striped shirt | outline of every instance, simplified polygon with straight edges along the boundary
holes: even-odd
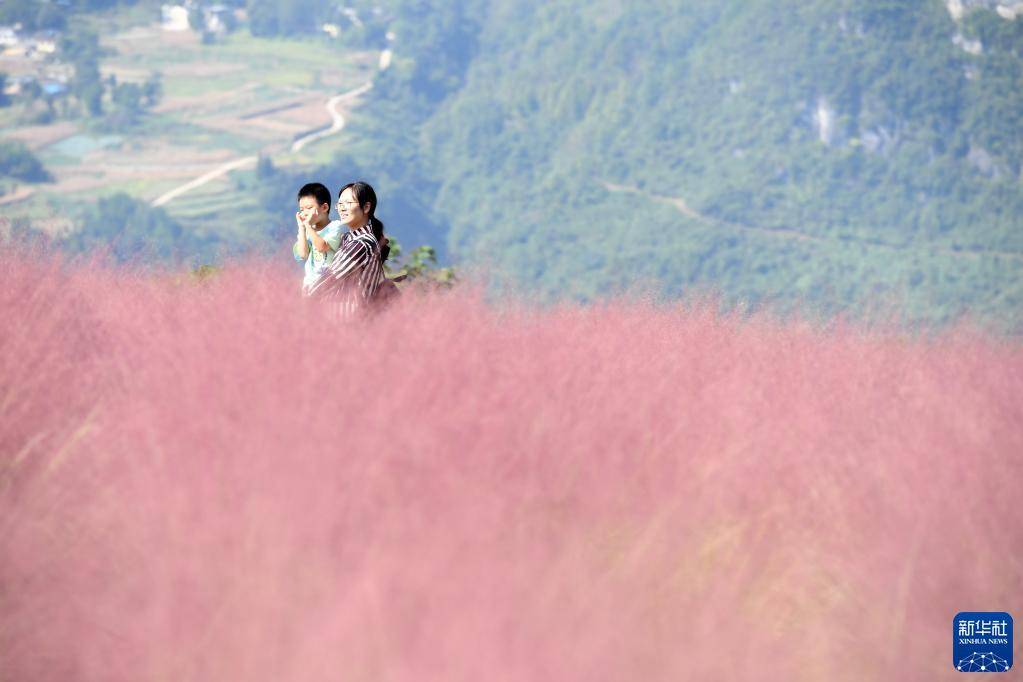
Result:
[[[384,277],[379,244],[371,228],[371,224],[344,233],[330,266],[308,290],[308,296],[336,303],[341,318],[348,318],[367,308]]]

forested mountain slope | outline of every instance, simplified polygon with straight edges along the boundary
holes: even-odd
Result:
[[[381,169],[450,229],[449,245],[457,258],[488,262],[500,280],[546,294],[593,298],[642,281],[673,297],[695,288],[720,288],[733,300],[803,302],[856,312],[895,302],[919,319],[944,320],[967,310],[1004,319],[1019,312],[1023,277],[1023,17],[1012,19],[989,3],[953,15],[943,3],[890,0],[781,2],[775,0],[666,2],[478,0],[433,7],[408,1],[395,4],[395,67],[379,85],[361,122],[369,167]]]

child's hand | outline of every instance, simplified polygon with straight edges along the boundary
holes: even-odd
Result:
[[[296,223],[298,230],[301,235],[305,235],[306,231],[309,225],[309,219],[306,213],[300,210],[301,211],[296,212]]]

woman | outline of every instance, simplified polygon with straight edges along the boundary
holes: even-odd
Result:
[[[359,181],[348,184],[341,188],[337,205],[339,220],[349,228],[343,235],[330,266],[309,289],[309,295],[313,297],[338,302],[341,316],[348,317],[365,308],[372,302],[384,280],[383,265],[389,251],[388,241],[384,235],[384,224],[375,217],[377,198],[374,190],[369,184]]]

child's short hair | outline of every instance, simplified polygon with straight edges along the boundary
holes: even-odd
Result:
[[[331,194],[327,187],[320,183],[308,183],[299,190],[297,196],[297,200],[309,196],[314,198],[319,206],[326,204],[330,204],[332,199]]]

